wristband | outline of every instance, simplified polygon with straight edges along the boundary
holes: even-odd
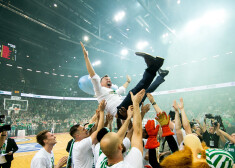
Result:
[[[152,105],[156,105],[156,102],[153,102]]]
[[[127,81],[127,83],[130,83],[130,81]]]

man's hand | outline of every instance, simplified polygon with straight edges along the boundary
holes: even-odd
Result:
[[[185,107],[184,106],[183,98],[180,98],[180,104],[178,104],[179,109],[181,110]]]
[[[60,168],[66,164],[67,162],[68,157],[66,156],[63,157],[59,160],[57,166],[56,164],[55,168]]]
[[[154,98],[151,93],[147,93],[147,96],[149,100],[151,103],[152,105],[155,101]]]
[[[134,111],[133,105],[131,105],[128,107],[127,114],[127,118],[130,119],[133,117],[133,109]]]
[[[142,100],[145,94],[145,89],[143,89],[140,91],[135,95],[134,96],[132,92],[130,92],[130,93],[133,104],[135,103],[139,104]]]
[[[173,107],[176,113],[177,112],[180,110],[178,110],[178,106],[176,101],[175,99],[173,103]]]
[[[85,48],[82,42],[80,40],[80,44],[81,44],[84,55],[84,58],[87,58],[88,56],[88,52]]]
[[[106,119],[108,123],[112,123],[113,119],[113,117],[109,112],[106,116]]]
[[[99,104],[98,109],[100,112],[104,112],[106,105],[107,104],[105,100],[102,100]]]
[[[127,78],[127,82],[130,83],[131,82],[131,78],[128,74],[126,77]]]
[[[142,101],[141,112],[143,112],[145,115],[150,109],[151,105],[149,104],[144,105],[144,103]]]
[[[13,151],[11,151],[6,155],[12,155],[13,153]]]

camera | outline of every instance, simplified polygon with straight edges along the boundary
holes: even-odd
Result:
[[[4,131],[10,131],[11,130],[11,126],[7,124],[3,124],[5,125],[0,126],[0,133]],[[0,115],[0,123],[5,123],[5,115]]]
[[[205,114],[205,117],[209,119],[214,119],[213,115],[211,114]]]
[[[205,117],[209,119],[214,119],[213,123],[211,120],[211,122],[212,126],[217,127],[218,125],[219,122],[221,128],[222,128],[223,131],[226,131],[222,121],[222,119],[220,115],[216,115],[214,116],[211,114],[206,114]]]

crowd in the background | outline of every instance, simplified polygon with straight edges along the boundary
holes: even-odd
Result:
[[[214,148],[219,149],[225,149],[234,155],[234,145],[229,138],[235,136],[234,131],[235,133],[235,101],[235,91],[233,87],[226,88],[180,93],[155,96],[156,102],[162,109],[168,113],[168,111],[175,111],[178,107],[181,111],[180,124],[181,124],[182,138],[178,139],[177,126],[169,126],[174,133],[177,146],[172,147],[169,143],[175,143],[166,138],[158,137],[158,141],[160,142],[158,160],[159,164],[164,164],[164,158],[169,158],[166,156],[176,156],[172,154],[180,149],[183,142],[183,138],[189,136],[184,136],[192,133],[197,136],[201,141],[205,141],[206,145],[212,149]],[[82,124],[90,121],[90,120],[95,113],[98,103],[95,101],[79,101],[57,100],[30,98],[22,97],[23,100],[28,100],[28,106],[27,111],[20,111],[18,114],[13,111],[10,112],[4,109],[3,103],[5,98],[10,98],[10,96],[2,95],[0,97],[1,102],[0,107],[1,113],[6,115],[6,122],[11,124],[11,130],[9,134],[11,136],[17,136],[18,130],[25,130],[25,135],[35,135],[44,130],[48,130],[53,133],[58,133],[69,132],[73,126],[79,123]],[[149,119],[153,120],[156,116],[156,111],[159,115],[163,112],[157,112],[153,105],[145,116],[142,123],[146,129],[146,124]],[[184,108],[185,112],[182,112],[182,102],[176,109],[172,100],[179,99],[179,97],[184,97]],[[175,124],[180,121],[175,119],[176,113],[173,113],[173,118],[171,118],[171,123]],[[154,158],[146,155],[146,158],[144,164],[150,164],[150,160]],[[114,128],[110,130],[115,130],[116,126],[116,120],[111,124]],[[154,104],[154,103],[146,99],[146,103]],[[185,124],[186,120],[190,125]],[[156,149],[154,148],[148,148],[149,150]],[[151,155],[150,151],[147,155]],[[217,117],[220,116],[221,120]],[[187,143],[186,139],[184,143]]]
[[[90,117],[94,114],[97,101],[76,101],[41,99],[30,98],[22,97],[23,100],[28,100],[28,107],[27,111],[20,111],[19,114],[15,114],[13,110],[10,114],[12,127],[12,131],[11,136],[17,136],[17,131],[22,129],[26,130],[26,135],[35,135],[39,130],[44,129],[51,129],[53,124],[56,133],[60,132],[64,132],[68,131],[69,127],[74,124],[83,121],[88,121]],[[191,120],[196,119],[201,122],[205,114],[220,115],[222,118],[224,126],[229,130],[235,126],[235,103],[235,99],[234,88],[233,87],[229,88],[217,89],[198,91],[192,92],[181,93],[185,99],[185,101],[187,104],[186,108],[188,117]],[[171,100],[176,98],[179,94],[169,94],[165,95],[159,95],[158,101],[165,110],[167,113],[172,109]],[[1,101],[0,108],[1,112],[7,115],[8,113],[5,109],[4,111],[3,102],[4,98],[9,98],[11,96],[1,95]],[[149,112],[145,118],[149,118],[153,117],[154,113]],[[145,101],[148,103],[148,100]],[[149,111],[153,111],[152,109]]]
[[[53,128],[55,133],[60,133],[69,131],[70,126],[76,124],[76,123],[87,122],[94,113],[97,102],[95,101],[78,101],[56,100],[45,99],[25,98],[21,98],[28,101],[28,106],[27,111],[20,111],[17,115],[13,109],[8,117],[8,111],[4,109],[3,103],[5,98],[9,98],[9,96],[5,96],[1,95],[1,102],[0,109],[1,113],[6,115],[6,121],[11,124],[12,129],[11,132],[11,136],[17,136],[18,130],[25,130],[26,135],[33,135],[37,134],[40,130],[45,129],[51,130]]]

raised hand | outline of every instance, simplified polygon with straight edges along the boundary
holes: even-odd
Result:
[[[141,112],[146,113],[150,110],[151,105],[149,104],[144,105],[144,103],[142,101]]]
[[[133,109],[134,111],[133,105],[131,105],[128,107],[127,114],[127,118],[131,119],[133,116]]]
[[[131,82],[131,78],[128,74],[126,77],[127,78],[127,82],[130,83]]]
[[[179,109],[181,110],[185,107],[184,106],[183,98],[180,98],[180,104],[178,104]]]
[[[157,114],[157,117],[154,118],[160,123],[161,127],[162,126],[168,125],[170,120],[170,116],[169,115],[167,116],[168,115],[164,112]]]
[[[153,120],[148,120],[145,126],[145,128],[149,137],[148,138],[147,142],[145,146],[146,149],[152,149],[157,147],[160,146],[160,143],[158,142],[156,137],[158,133],[159,129],[159,125],[158,124],[155,128],[155,121]]]
[[[99,104],[98,109],[100,112],[104,112],[106,105],[107,104],[105,100],[102,100]]]
[[[83,43],[80,41],[80,45],[81,44],[84,55],[85,58],[88,57],[88,52],[85,48]]]
[[[154,98],[151,93],[147,93],[147,96],[149,100],[151,103],[151,105],[154,101],[155,102]]]
[[[107,119],[108,123],[111,123],[113,121],[113,117],[109,112],[106,116],[106,121]]]
[[[160,112],[162,113],[158,113],[156,118],[155,118],[160,124],[162,128],[162,133],[163,131],[162,137],[171,136],[169,135],[174,135],[173,131],[172,133],[169,127],[170,116],[165,113],[166,112]]]
[[[130,92],[130,93],[133,104],[136,103],[138,103],[139,104],[142,100],[145,94],[145,89],[143,89],[140,91],[135,95],[134,96],[132,92]]]
[[[175,99],[173,103],[173,107],[176,113],[177,112],[180,111],[178,109],[178,105]]]

